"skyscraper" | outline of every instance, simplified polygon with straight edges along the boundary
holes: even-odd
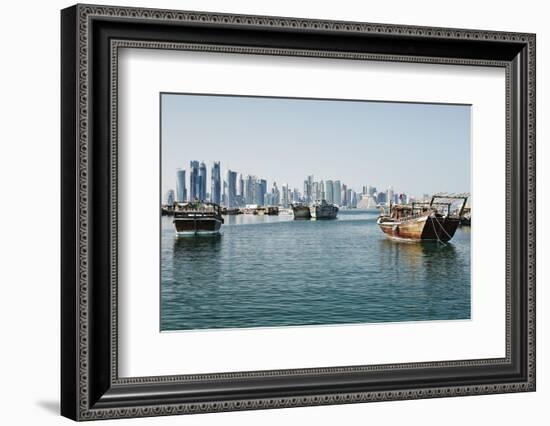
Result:
[[[346,191],[346,203],[347,207],[352,208],[353,206],[353,196],[355,193],[351,188],[347,188]]]
[[[327,202],[327,203],[331,204],[334,203],[333,188],[333,181],[331,180],[326,180],[325,183],[325,198]]]
[[[354,208],[358,207],[357,206],[357,196],[356,192],[350,189],[349,191],[351,191],[349,205],[349,207]]]
[[[236,197],[237,177],[237,173],[228,169],[227,174],[227,189],[226,198],[225,202],[227,207],[231,208],[236,206]]]
[[[342,206],[346,206],[348,205],[348,201],[347,194],[348,196],[347,187],[345,184],[342,184],[341,191],[341,204]]]
[[[207,177],[207,172],[205,162],[201,162],[199,168],[199,187],[198,196],[199,200],[203,201],[206,200]]]
[[[255,203],[261,206],[261,205],[265,205],[265,197],[267,190],[267,182],[265,179],[261,179],[257,181],[256,186],[256,192]]]
[[[273,183],[271,191],[271,198],[268,204],[275,205],[279,205],[280,203],[280,192],[275,181]]]
[[[284,208],[285,206],[285,208],[289,206],[291,199],[290,191],[289,188],[288,183],[284,183],[286,184],[283,184],[281,189],[282,195],[281,203]]]
[[[333,183],[333,203],[339,206],[343,205],[342,204],[341,195],[341,184],[339,180],[335,180]]]
[[[190,161],[190,172],[189,179],[190,183],[189,188],[189,201],[193,201],[199,197],[200,193],[200,186],[199,165],[199,161]]]
[[[390,202],[393,203],[395,202],[394,195],[394,191],[392,186],[389,186],[389,187],[387,191],[387,202],[390,203]]]
[[[221,202],[221,181],[220,162],[214,162],[211,171],[211,200],[213,203],[220,204]]]
[[[299,191],[298,188],[294,188],[292,192],[292,203],[298,203],[302,201],[304,201],[303,200]]]
[[[311,202],[315,196],[314,192],[313,194],[314,175],[309,175],[308,174],[307,179],[304,183],[304,196],[306,200],[306,202]]]
[[[174,190],[170,189],[169,189],[166,194],[166,205],[170,206],[174,204],[175,200],[175,195]]]
[[[181,202],[185,202],[187,198],[186,181],[186,174],[185,170],[181,169],[178,169],[176,173],[176,201]]]
[[[312,182],[311,187],[311,201],[314,201],[319,199],[319,183],[317,182]]]
[[[242,174],[239,175],[238,184],[238,195],[244,199],[244,180]]]
[[[254,176],[248,175],[246,179],[244,184],[245,200],[245,204],[252,204],[256,203],[255,199],[256,189],[256,177]]]

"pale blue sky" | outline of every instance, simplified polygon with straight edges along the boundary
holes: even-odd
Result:
[[[178,167],[188,169],[190,160],[204,161],[208,168],[208,192],[210,188],[210,169],[213,161],[221,161],[222,177],[228,168],[239,173],[255,175],[268,180],[268,189],[275,180],[279,187],[283,182],[302,191],[304,178],[312,173],[316,180],[338,179],[360,193],[363,185],[371,185],[384,190],[390,185],[397,191],[419,196],[425,193],[470,191],[470,105],[460,105],[321,100],[203,95],[161,94],[162,165],[162,192],[175,188],[175,174]]]

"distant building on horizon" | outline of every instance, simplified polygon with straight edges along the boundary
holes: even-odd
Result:
[[[251,175],[248,175],[245,180],[244,183],[244,204],[255,204],[256,184],[256,177]]]
[[[314,195],[313,191],[314,179],[314,175],[308,175],[306,180],[304,183],[304,196],[306,200],[308,203],[315,200],[313,200]]]
[[[282,193],[281,200],[281,205],[286,208],[289,207],[291,200],[291,194],[289,188],[288,183],[286,183],[282,185],[281,190],[281,195]]]
[[[342,204],[341,191],[341,184],[340,180],[335,180],[333,183],[333,203],[337,205],[337,206],[341,206]]]
[[[325,198],[327,202],[327,203],[332,204],[334,203],[333,188],[333,181],[331,180],[326,180],[325,183]]]
[[[273,182],[270,199],[267,204],[270,205],[274,205],[276,206],[280,204],[280,192],[277,186],[276,182]]]
[[[221,180],[220,161],[214,162],[211,171],[211,202],[218,204],[222,203],[221,202]]]
[[[199,197],[200,191],[199,161],[190,161],[189,180],[189,201],[193,201]]]
[[[261,206],[265,205],[265,198],[267,191],[267,182],[265,179],[261,179],[257,181],[256,187],[256,191],[255,204]]]
[[[175,194],[173,189],[169,189],[166,194],[165,201],[167,206],[168,205],[173,205],[175,201]]]
[[[348,207],[352,208],[356,208],[358,203],[357,198],[357,193],[351,189],[348,189]]]
[[[207,173],[206,166],[204,162],[201,162],[199,168],[199,175],[198,196],[199,200],[204,201],[208,198],[206,196],[207,194]]]
[[[395,203],[394,195],[394,191],[392,186],[389,186],[387,192],[387,202],[390,203]]]
[[[226,198],[225,203],[228,208],[236,207],[237,183],[237,172],[229,170],[227,172],[227,187]]]
[[[346,206],[348,205],[347,192],[347,186],[346,184],[342,184],[341,189],[341,204],[342,206]]]
[[[185,170],[181,169],[178,169],[176,173],[176,201],[180,202],[184,202],[187,200],[186,179],[186,174]]]

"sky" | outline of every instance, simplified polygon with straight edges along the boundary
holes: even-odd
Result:
[[[161,94],[161,112],[162,192],[175,188],[176,170],[180,168],[189,169],[189,162],[193,160],[206,162],[208,178],[207,191],[210,191],[210,169],[214,161],[221,161],[222,179],[228,169],[247,175],[255,175],[268,181],[268,189],[275,180],[279,188],[285,183],[302,191],[306,176],[313,174],[316,180],[339,180],[359,193],[364,185],[376,186],[378,190],[385,190],[391,185],[396,191],[418,196],[440,192],[470,192],[470,172],[471,106],[465,105],[431,104],[257,97],[175,94]]]

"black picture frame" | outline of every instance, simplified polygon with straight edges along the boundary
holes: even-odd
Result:
[[[62,103],[61,134],[62,247],[61,308],[61,414],[75,420],[83,420],[239,410],[514,392],[535,391],[535,34],[300,19],[85,5],[76,5],[61,11],[61,97]],[[215,46],[237,53],[250,53],[414,62],[496,66],[506,68],[507,146],[506,185],[507,189],[506,256],[507,349],[505,358],[367,366],[330,366],[314,369],[265,371],[187,376],[119,378],[117,367],[117,233],[116,210],[117,181],[116,156],[116,51],[121,46],[176,49],[182,46],[197,46],[202,50]]]

